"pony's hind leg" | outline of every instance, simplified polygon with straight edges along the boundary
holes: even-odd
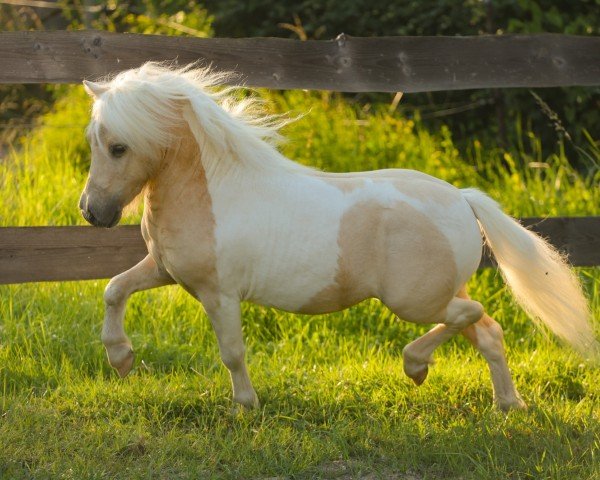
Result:
[[[483,314],[483,308],[480,303],[467,299],[454,297],[440,314],[438,319],[430,319],[434,322],[441,320],[441,324],[436,326],[424,335],[409,344],[403,349],[404,369],[405,373],[418,385],[422,384],[428,375],[428,366],[431,362],[432,354],[437,347],[457,334],[481,318]]]
[[[124,330],[123,322],[127,300],[132,293],[139,291],[175,283],[169,275],[158,268],[156,262],[149,254],[135,266],[111,279],[104,292],[105,314],[102,332],[102,341],[106,349],[109,362],[117,371],[120,377],[126,376],[132,368],[134,357],[131,343]]]
[[[482,354],[489,365],[494,391],[494,399],[499,408],[503,410],[526,408],[526,404],[521,398],[514,385],[506,360],[503,344],[503,332],[501,326],[484,312],[480,304],[471,300],[463,288],[448,306],[444,323],[435,327],[423,336],[406,346],[403,351],[405,372],[418,386],[424,381],[427,375],[432,353],[436,347],[460,331]]]
[[[484,313],[484,316],[476,323],[465,328],[462,333],[481,353],[487,361],[490,371],[494,393],[494,400],[497,406],[502,410],[506,411],[510,409],[523,409],[527,407],[515,387],[508,366],[505,355],[503,343],[503,332],[500,324]]]
[[[500,324],[484,313],[480,320],[464,329],[461,333],[477,348],[487,361],[490,371],[494,392],[494,400],[497,406],[502,410],[506,411],[512,408],[517,409],[522,409],[527,407],[515,387],[512,378],[506,359],[503,342],[503,331]],[[464,286],[458,294],[458,296],[464,299],[470,299]]]

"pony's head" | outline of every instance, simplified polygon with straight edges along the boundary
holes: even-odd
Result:
[[[229,89],[215,90],[209,87],[221,85],[230,79],[231,73],[215,72],[192,65],[180,69],[154,62],[149,62],[138,68],[121,72],[114,79],[102,82],[84,82],[85,89],[93,99],[92,118],[87,130],[92,153],[89,176],[80,200],[80,208],[85,219],[96,226],[111,227],[118,223],[123,208],[134,199],[154,176],[159,174],[171,147],[185,134],[192,135],[198,144],[204,168],[217,176],[222,165],[227,166],[232,163],[249,168],[304,168],[284,158],[270,143],[278,138],[277,130],[285,121],[275,117],[262,115],[254,107],[256,103],[252,98],[236,99]]]
[[[190,106],[190,97],[205,98],[213,103],[209,94],[203,92],[200,87],[214,85],[223,77],[200,69],[175,69],[156,63],[147,63],[143,67],[122,72],[112,80],[101,82],[83,82],[87,93],[93,98],[92,117],[87,129],[87,136],[91,149],[91,164],[88,178],[79,203],[82,214],[87,221],[95,226],[112,227],[120,221],[122,209],[139,194],[145,185],[159,170],[168,149],[177,139],[177,134],[187,122],[184,110]]]
[[[85,219],[94,226],[111,227],[119,222],[123,208],[135,198],[147,181],[159,158],[159,151],[148,143],[142,148],[132,136],[132,130],[119,123],[121,118],[112,118],[115,107],[115,95],[110,86],[86,82],[85,87],[88,93],[94,97],[94,103],[92,119],[85,133],[91,149],[91,163],[88,178],[80,199],[79,206]],[[130,122],[135,122],[136,118],[131,118]]]

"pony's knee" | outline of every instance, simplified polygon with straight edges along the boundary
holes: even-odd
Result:
[[[227,345],[221,346],[220,351],[221,360],[228,370],[232,371],[236,371],[244,365],[245,349],[243,345],[237,345],[233,344],[231,345]]]
[[[125,287],[117,276],[109,282],[104,291],[104,301],[107,306],[116,306],[124,302],[128,296]]]

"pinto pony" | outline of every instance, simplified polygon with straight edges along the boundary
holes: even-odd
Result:
[[[410,322],[439,324],[403,349],[405,373],[419,385],[425,380],[434,349],[460,332],[465,335],[489,362],[496,404],[503,409],[526,407],[514,385],[504,356],[502,327],[485,313],[481,304],[469,298],[464,287],[480,263],[484,239],[488,242],[506,279],[520,304],[535,318],[542,320],[550,329],[584,354],[596,348],[588,307],[577,278],[553,247],[503,213],[494,201],[475,189],[460,190],[445,182],[416,171],[397,169],[341,174],[324,173],[288,160],[276,149],[277,119],[254,114],[253,100],[235,101],[229,89],[213,89],[225,81],[226,75],[192,67],[177,69],[151,62],[137,69],[124,71],[108,82],[83,82],[94,100],[91,122],[86,132],[93,152],[90,173],[79,204],[85,220],[98,227],[112,227],[118,223],[123,208],[143,191],[145,207],[141,227],[149,253],[140,263],[109,281],[104,297],[106,308],[102,336],[110,363],[123,378],[133,366],[133,348],[122,326],[127,299],[134,292],[177,283],[203,304],[217,336],[222,361],[231,373],[234,401],[249,408],[259,405],[246,366],[239,304],[245,300],[291,312],[319,314],[341,310],[368,298],[377,297],[397,316]]]

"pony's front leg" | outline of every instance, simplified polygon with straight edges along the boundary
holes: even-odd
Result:
[[[206,310],[216,335],[220,351],[221,358],[230,373],[233,389],[233,401],[247,408],[254,408],[259,406],[259,402],[248,373],[245,362],[245,349],[242,332],[240,304],[239,300],[222,296],[212,305],[204,304]]]
[[[112,367],[116,369],[121,378],[126,376],[132,368],[134,357],[131,343],[124,330],[123,322],[124,318],[126,303],[130,295],[136,292],[175,283],[173,279],[159,267],[151,256],[147,255],[144,259],[130,269],[111,279],[104,292],[105,314],[102,332],[102,341],[106,349],[109,361]]]

